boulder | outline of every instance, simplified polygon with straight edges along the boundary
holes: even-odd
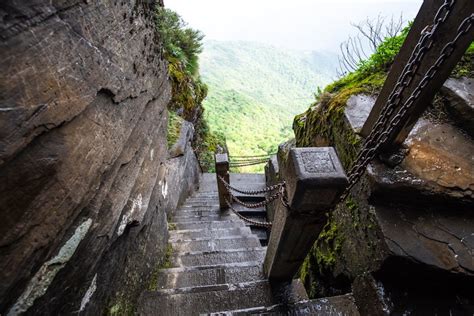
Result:
[[[465,78],[456,79],[452,78],[447,80],[442,87],[441,91],[446,100],[445,105],[449,114],[451,114],[454,120],[458,125],[472,136],[474,136],[474,78]]]

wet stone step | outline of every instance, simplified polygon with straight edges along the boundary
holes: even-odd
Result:
[[[193,200],[186,201],[186,203],[182,205],[184,206],[191,207],[198,207],[205,206],[218,207],[219,205],[219,201],[217,200],[211,199],[213,200],[197,200],[191,201]]]
[[[178,223],[174,222],[169,225],[175,226],[177,230],[184,230],[201,229],[205,229],[209,230],[213,229],[236,228],[241,227],[245,227],[245,225],[242,221],[226,220],[227,221],[221,220],[223,221],[205,221],[183,222]]]
[[[264,279],[262,264],[261,262],[243,262],[241,263],[234,263],[219,265],[206,266],[182,268],[177,268],[165,269],[160,272],[157,279],[158,280],[157,287],[159,289],[166,289],[186,287],[210,285],[217,284],[236,283],[247,282]]]
[[[280,302],[280,298],[274,297],[274,291],[267,280],[243,283],[215,285],[198,287],[192,287],[169,290],[150,291],[144,292],[140,298],[138,305],[138,315],[198,315],[205,313],[216,312],[220,310],[230,310],[238,308],[247,308],[272,305]],[[285,291],[287,301],[292,302],[299,301],[302,297],[300,294],[300,289],[289,289]]]
[[[190,207],[188,208],[182,208],[178,209],[175,213],[177,215],[184,215],[203,214],[207,213],[210,214],[220,214],[222,213],[219,209],[218,207]]]
[[[189,252],[185,253],[179,252],[173,254],[171,261],[174,267],[183,267],[198,266],[231,263],[254,261],[263,261],[266,249],[262,247],[255,248],[240,249],[204,252]]]
[[[184,215],[184,216],[179,215],[175,216],[172,218],[174,222],[179,223],[184,223],[202,221],[206,222],[207,221],[240,221],[240,220],[237,216],[233,214],[224,215],[218,214],[220,215],[214,215],[210,214],[212,215],[192,215],[188,216]]]
[[[207,251],[216,251],[232,249],[252,248],[259,247],[260,244],[257,238],[253,236],[242,237],[234,237],[222,239],[208,239],[200,240],[180,241],[176,241],[172,242],[172,246],[175,251],[182,252]]]
[[[267,307],[262,307],[242,309],[230,311],[223,311],[206,314],[210,316],[223,316],[266,315],[281,315],[304,316],[308,315],[327,316],[360,316],[359,312],[353,298],[352,294],[348,294],[344,295],[310,300],[306,300],[292,304],[279,304]]]
[[[169,241],[183,240],[187,239],[200,238],[214,238],[230,236],[246,236],[252,233],[249,227],[238,227],[236,228],[224,228],[208,230],[208,229],[183,230],[172,230],[168,233],[170,233],[170,237]]]

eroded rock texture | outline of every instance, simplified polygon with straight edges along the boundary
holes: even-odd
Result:
[[[375,159],[369,166],[365,175],[346,201],[338,206],[330,216],[329,221],[303,265],[301,276],[311,296],[317,297],[337,295],[352,291],[361,313],[365,315],[434,314],[469,315],[474,312],[474,300],[472,296],[472,285],[474,280],[473,241],[474,170],[473,165],[474,142],[469,134],[472,121],[468,115],[472,109],[473,88],[470,78],[448,79],[442,91],[440,107],[431,107],[417,123],[404,144],[404,153],[389,159]],[[324,104],[316,105],[305,113],[305,124],[295,125],[298,146],[312,146],[329,145],[335,147],[347,170],[361,146],[361,140],[358,133],[376,99],[366,95],[354,95],[348,99],[342,118],[336,114],[327,114]],[[323,132],[320,127],[325,123],[325,112],[331,123]]]
[[[0,314],[65,314],[80,312],[97,315],[109,306],[116,312],[133,309],[133,299],[141,290],[138,286],[146,281],[164,250],[167,242],[166,211],[170,206],[163,194],[164,172],[160,170],[167,157],[166,132],[166,109],[171,91],[153,20],[154,1],[49,1],[41,0],[27,1],[5,0],[0,5],[0,70],[0,280]],[[176,163],[176,168],[197,168],[195,164]]]

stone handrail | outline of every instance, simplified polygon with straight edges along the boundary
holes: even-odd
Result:
[[[281,203],[277,203],[270,237],[264,264],[264,270],[267,277],[272,280],[281,281],[290,281],[297,272],[327,221],[327,212],[331,210],[337,202],[341,193],[348,183],[347,177],[334,149],[330,147],[317,147],[313,148],[291,148],[286,155],[279,153],[278,161],[281,179],[286,181],[288,207]]]

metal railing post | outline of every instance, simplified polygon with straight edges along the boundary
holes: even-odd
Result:
[[[219,176],[223,178],[227,183],[230,183],[229,174],[229,161],[228,156],[225,152],[224,154],[215,154],[215,161],[216,177],[218,190],[219,200],[219,205],[221,210],[227,209],[228,207],[226,200],[231,201],[229,193],[225,186],[219,178]]]
[[[314,148],[291,148],[286,159],[279,157],[279,166],[281,179],[286,181],[287,199],[288,206],[278,203],[275,214],[264,264],[265,275],[271,280],[282,281],[290,281],[297,272],[327,221],[326,213],[335,206],[348,181],[343,168],[333,148],[327,147],[316,147]]]

